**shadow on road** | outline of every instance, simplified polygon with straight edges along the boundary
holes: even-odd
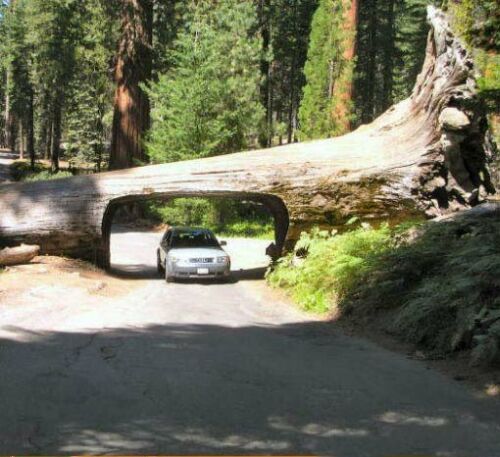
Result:
[[[235,328],[213,325],[159,325],[141,329],[121,328],[84,333],[36,333],[18,328],[3,329],[13,336],[1,338],[0,403],[0,455],[92,454],[254,454],[323,454],[339,456],[397,455],[499,455],[498,406],[490,401],[478,400],[424,367],[338,333],[330,323],[313,322],[269,327],[254,326]]]

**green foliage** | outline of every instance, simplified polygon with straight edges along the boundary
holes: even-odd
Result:
[[[354,73],[355,112],[359,123],[369,123],[393,104],[404,99],[410,95],[422,66],[424,60],[429,27],[426,18],[426,8],[428,4],[441,4],[440,0],[367,0],[360,9],[357,42],[357,50],[358,56]]]
[[[260,0],[258,4],[259,23],[264,44],[264,56],[262,68],[263,81],[261,95],[262,103],[266,108],[267,128],[263,133],[265,138],[261,139],[263,145],[272,145],[277,139],[283,143],[283,136],[291,143],[296,136],[298,111],[302,95],[302,91],[306,81],[303,70],[307,57],[312,17],[317,8],[318,0]]]
[[[224,0],[214,5],[212,1],[204,0],[191,3],[185,22],[185,29],[180,33],[170,57],[172,68],[166,74],[160,75],[158,82],[151,84],[147,91],[152,101],[152,126],[146,146],[150,156],[155,163],[183,160],[243,150],[255,143],[263,116],[263,109],[259,102],[259,90],[260,76],[259,71],[261,44],[259,37],[255,33],[255,9],[251,1]]]
[[[440,352],[447,352],[458,349],[470,348],[476,335],[487,336],[474,350],[472,358],[490,363],[499,355],[500,339],[494,345],[495,336],[487,333],[477,318],[481,313],[486,316],[500,305],[497,300],[500,285],[498,281],[500,277],[499,222],[483,218],[466,222],[452,222],[430,225],[416,242],[402,246],[383,259],[374,281],[367,281],[366,286],[359,291],[360,295],[351,305],[354,309],[359,306],[366,310],[366,306],[375,307],[380,306],[395,308],[396,312],[388,325],[389,329],[406,340]]]
[[[36,162],[34,170],[32,169],[29,163],[21,161],[15,162],[10,166],[10,171],[12,178],[16,181],[30,182],[37,181],[44,181],[64,178],[73,176],[73,173],[69,171],[62,171],[55,173],[53,173],[45,166]]]
[[[108,77],[108,67],[113,55],[116,38],[113,28],[113,22],[106,12],[106,7],[100,2],[96,2],[92,7],[88,5],[82,12],[81,37],[75,48],[75,71],[68,88],[67,107],[65,118],[65,134],[67,155],[76,163],[94,163],[97,171],[100,171],[101,167],[108,160],[106,143],[111,130],[113,90],[113,81]]]
[[[27,162],[22,161],[18,161],[11,164],[9,168],[10,173],[12,177],[15,181],[22,181],[26,179],[29,175],[46,171],[46,167],[42,165],[37,163],[33,171],[30,166]]]
[[[219,236],[243,238],[254,238],[268,240],[273,240],[275,236],[273,225],[269,222],[263,223],[258,221],[244,220],[245,221],[230,222],[222,227],[219,226],[211,227]]]
[[[166,204],[158,202],[149,203],[146,207],[146,216],[156,221],[173,226],[200,226],[208,228],[224,236],[244,237],[270,239],[274,238],[274,230],[272,217],[263,206],[251,203],[229,200],[218,200],[199,198],[177,198]]]
[[[346,12],[343,0],[320,0],[312,20],[310,41],[307,60],[305,64],[304,71],[307,82],[305,86],[299,113],[300,127],[300,137],[306,139],[322,138],[339,135],[344,132],[344,124],[338,122],[332,114],[339,100],[334,97],[334,85],[343,83],[342,78],[351,78],[353,65],[344,58],[345,45],[348,32],[345,30],[344,23]]]
[[[486,364],[500,361],[500,222],[494,214],[435,223],[419,224],[402,237],[402,225],[391,230],[386,226],[376,229],[359,229],[339,235],[316,231],[311,235],[303,235],[294,253],[281,261],[275,269],[268,274],[268,280],[272,285],[285,288],[300,305],[309,310],[320,312],[336,310],[339,314],[364,321],[373,320],[376,313],[379,317],[376,321],[385,323],[385,328],[402,339],[439,353],[472,348],[472,362]],[[304,259],[296,259],[296,252],[308,254]]]
[[[485,313],[498,308],[498,294],[500,290],[500,223],[494,216],[428,224],[414,242],[405,243],[381,257],[376,266],[352,294],[345,306],[352,312],[357,314],[383,309],[395,309],[388,324],[389,329],[406,340],[442,352],[471,347],[473,335],[482,333],[484,329],[477,327],[476,316],[481,312]]]
[[[392,247],[391,233],[387,224],[377,229],[368,229],[360,228],[340,235],[334,232],[314,230],[311,234],[303,233],[296,247],[295,252],[284,258],[268,276],[268,280],[271,285],[284,288],[290,292],[292,296],[304,309],[316,312],[325,312],[334,310],[340,305],[347,295],[356,285],[365,272],[371,268],[380,254],[385,252]],[[295,254],[307,251],[307,255],[304,259],[296,260]]]
[[[500,48],[500,16],[498,2],[497,0],[446,0],[445,3],[452,18],[454,28],[465,40],[470,46],[484,49],[490,51],[496,50],[497,53]]]
[[[54,173],[48,170],[46,170],[41,172],[28,175],[25,180],[26,182],[45,181],[54,180],[72,177],[74,175],[70,172],[66,171],[61,171]]]

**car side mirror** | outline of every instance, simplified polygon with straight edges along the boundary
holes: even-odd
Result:
[[[227,241],[220,241],[220,245],[223,246],[227,246]]]

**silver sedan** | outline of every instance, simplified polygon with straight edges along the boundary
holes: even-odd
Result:
[[[214,234],[208,229],[198,228],[174,227],[167,230],[163,237],[157,252],[157,259],[158,271],[165,276],[167,283],[182,278],[214,278],[227,279],[230,275],[231,262],[229,255],[221,248],[227,243],[218,241]]]

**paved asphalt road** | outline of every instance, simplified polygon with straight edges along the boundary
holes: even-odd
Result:
[[[361,457],[409,455],[500,457],[500,408],[498,402],[475,397],[466,388],[416,362],[343,334],[333,325],[309,318],[288,305],[264,299],[256,292],[255,283],[265,263],[263,242],[231,241],[229,248],[235,259],[236,281],[229,284],[195,283],[168,284],[155,276],[155,250],[158,234],[121,231],[112,235],[114,271],[141,285],[130,296],[85,307],[68,296],[66,305],[35,307],[27,301],[22,319],[18,308],[15,322],[9,319],[8,303],[1,303],[0,342],[0,455],[111,454],[306,454]]]

